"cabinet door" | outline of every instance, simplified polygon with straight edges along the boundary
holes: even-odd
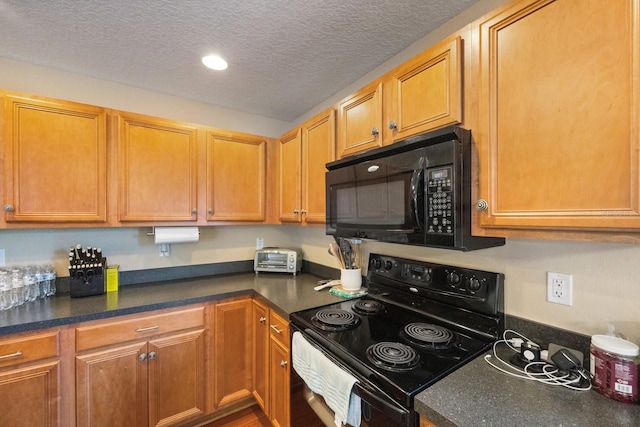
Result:
[[[326,219],[325,181],[326,163],[334,160],[335,152],[335,112],[333,108],[322,113],[304,124],[302,130],[303,151],[302,156],[302,177],[304,221],[308,223],[325,223]]]
[[[153,340],[149,342],[147,359],[149,372],[149,426],[155,426],[173,424],[196,416],[204,414],[205,391],[204,352],[204,330],[198,330]]]
[[[382,146],[382,82],[376,81],[366,86],[355,94],[339,103],[338,120],[337,154],[338,158],[371,148]]]
[[[68,102],[30,99],[17,96],[4,95],[4,165],[5,197],[4,206],[6,222],[106,222],[106,113],[102,108]]]
[[[253,345],[253,394],[258,403],[266,414],[269,415],[268,401],[269,363],[269,309],[264,305],[254,300],[252,307]]]
[[[265,138],[241,134],[231,134],[209,133],[207,141],[207,219],[225,221],[264,221],[266,209],[266,143]]]
[[[462,72],[461,39],[457,37],[439,43],[391,72],[389,77],[391,86],[391,100],[385,100],[385,114],[387,121],[385,128],[385,132],[391,131],[391,139],[389,143],[437,128],[462,122],[462,105],[461,94]]]
[[[146,359],[147,343],[142,342],[90,353],[76,357],[76,397],[77,427],[89,426],[93,427],[100,426],[108,427],[115,426],[148,426],[147,363]]]
[[[251,298],[220,303],[215,305],[214,336],[215,341],[213,353],[215,362],[214,400],[216,407],[227,405],[251,397],[253,388],[251,379],[252,369],[251,365],[252,361],[251,353],[252,327],[251,319],[252,315],[252,309]]]
[[[118,153],[120,174],[119,181],[119,221],[195,221],[197,217],[196,153],[197,133],[196,129],[179,123],[157,119],[131,115],[120,115],[119,120]]]
[[[301,222],[301,156],[302,152],[301,145],[301,129],[298,129],[285,135],[279,141],[279,167],[280,171],[279,175],[280,187],[280,220],[284,222]]]
[[[59,360],[51,362],[38,364],[6,371],[0,373],[0,418],[0,426],[22,427],[41,426],[46,427],[60,426],[58,410],[59,392]]]
[[[526,1],[509,5],[479,25],[480,49],[480,73],[479,132],[474,132],[480,158],[480,196],[489,206],[480,216],[481,226],[500,228],[602,230],[608,228],[627,229],[640,227],[640,175],[639,170],[640,88],[640,1],[587,2],[578,0]]]
[[[270,398],[270,420],[273,426],[284,427],[289,427],[290,423],[290,370],[289,349],[276,337],[272,335],[270,339],[269,351],[270,365],[270,390],[269,394]]]

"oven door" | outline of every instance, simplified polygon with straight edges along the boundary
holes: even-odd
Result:
[[[290,332],[300,331],[308,342],[317,348],[330,360],[344,370],[348,372],[358,380],[354,385],[353,390],[361,399],[361,427],[387,427],[391,426],[408,427],[418,427],[418,418],[415,412],[402,406],[370,382],[361,374],[349,368],[330,353],[309,334],[292,324]],[[314,411],[327,427],[335,427],[334,414],[321,396],[312,392],[305,384],[305,399]]]

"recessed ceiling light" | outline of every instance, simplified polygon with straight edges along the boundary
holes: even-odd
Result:
[[[216,55],[203,56],[202,60],[203,64],[207,67],[214,70],[223,70],[227,69],[228,65],[226,61],[220,57]]]

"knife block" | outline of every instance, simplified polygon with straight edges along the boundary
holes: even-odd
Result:
[[[73,298],[104,294],[106,287],[106,258],[102,258],[101,267],[87,267],[76,269],[70,269],[70,296]]]

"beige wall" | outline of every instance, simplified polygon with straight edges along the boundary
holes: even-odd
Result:
[[[469,253],[367,242],[365,250],[482,269],[503,272],[506,276],[506,312],[515,315],[586,334],[605,333],[609,322],[629,338],[640,344],[640,247],[616,244],[535,241],[510,239],[504,247],[482,250]],[[150,228],[55,230],[0,230],[0,249],[6,249],[6,264],[22,264],[54,262],[60,274],[66,275],[68,247],[78,244],[102,247],[110,263],[120,264],[123,271],[163,267],[252,259],[256,237],[264,237],[266,245],[301,246],[306,258],[314,262],[336,267],[326,250],[329,240],[322,228],[279,226],[230,226],[201,228],[201,242],[172,245],[170,257],[161,258],[151,238],[146,235]],[[0,88],[20,91],[219,127],[276,137],[300,122],[424,49],[430,44],[455,31],[503,2],[499,0],[481,0],[478,4],[342,91],[289,124],[174,97],[0,58]],[[569,307],[546,302],[546,271],[574,274],[574,305]]]

